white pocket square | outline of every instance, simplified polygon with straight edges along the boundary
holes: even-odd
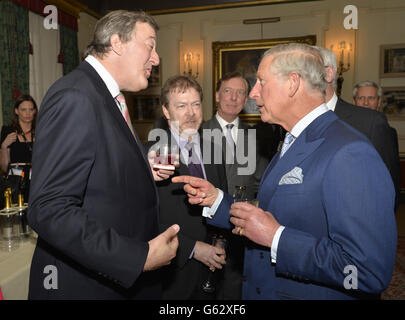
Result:
[[[289,172],[283,175],[279,182],[279,185],[292,184],[300,184],[303,182],[303,178],[304,176],[302,173],[302,169],[298,167],[296,167]]]

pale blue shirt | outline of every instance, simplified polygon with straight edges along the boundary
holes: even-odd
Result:
[[[180,149],[182,159],[183,159],[185,165],[187,165],[188,164],[189,152],[185,147],[188,141],[188,139],[186,139],[178,134],[177,131],[170,128],[171,133]],[[197,155],[200,160],[201,165],[204,177],[204,179],[207,179],[205,169],[203,164],[201,151],[200,142],[200,136],[197,132],[196,134],[192,136],[192,140],[191,141],[195,144],[195,148],[193,148],[193,152],[195,151]]]

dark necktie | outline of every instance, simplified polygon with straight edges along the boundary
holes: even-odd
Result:
[[[233,139],[231,131],[234,126],[234,124],[227,124],[226,127],[226,140],[231,149],[232,155],[233,156],[235,155],[235,151],[236,147],[234,139]]]
[[[204,176],[201,165],[200,160],[194,149],[196,143],[192,142],[187,142],[185,146],[185,147],[188,151],[188,167],[190,175],[204,179]]]

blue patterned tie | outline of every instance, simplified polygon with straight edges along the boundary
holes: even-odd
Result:
[[[194,151],[195,143],[193,142],[187,142],[185,146],[189,153],[187,154],[189,155],[188,162],[188,167],[190,175],[204,179],[204,175],[202,169],[200,160],[197,155],[196,152],[192,152]]]
[[[292,144],[294,142],[295,138],[291,133],[287,132],[285,136],[284,142],[283,143],[280,155],[280,159],[282,157]]]

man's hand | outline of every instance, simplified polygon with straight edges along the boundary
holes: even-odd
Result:
[[[147,258],[144,267],[143,271],[151,271],[170,264],[171,260],[176,256],[176,252],[178,247],[178,239],[177,234],[181,228],[176,224],[170,227],[164,232],[159,235],[153,239],[149,241],[149,249]]]
[[[218,195],[218,191],[211,183],[206,180],[192,176],[179,176],[171,178],[173,183],[185,183],[184,189],[188,196],[190,204],[198,204],[202,206],[206,206],[211,207],[214,203]]]
[[[201,262],[207,266],[212,272],[218,269],[222,269],[222,265],[225,265],[226,254],[224,249],[219,247],[213,246],[201,241],[197,241],[195,246],[193,258]]]
[[[155,182],[156,181],[162,181],[167,179],[172,175],[174,174],[176,168],[180,166],[178,159],[178,154],[176,159],[172,159],[174,160],[174,164],[172,166],[171,164],[165,165],[160,164],[157,168],[155,162],[156,155],[156,151],[152,150],[148,152],[148,159]],[[174,157],[177,155],[171,155]]]
[[[230,222],[234,224],[235,228],[231,232],[237,235],[242,235],[248,238],[254,242],[263,246],[271,247],[274,236],[280,225],[275,219],[273,215],[269,212],[266,212],[250,204],[242,202],[236,202],[231,206],[230,215],[231,215]]]

